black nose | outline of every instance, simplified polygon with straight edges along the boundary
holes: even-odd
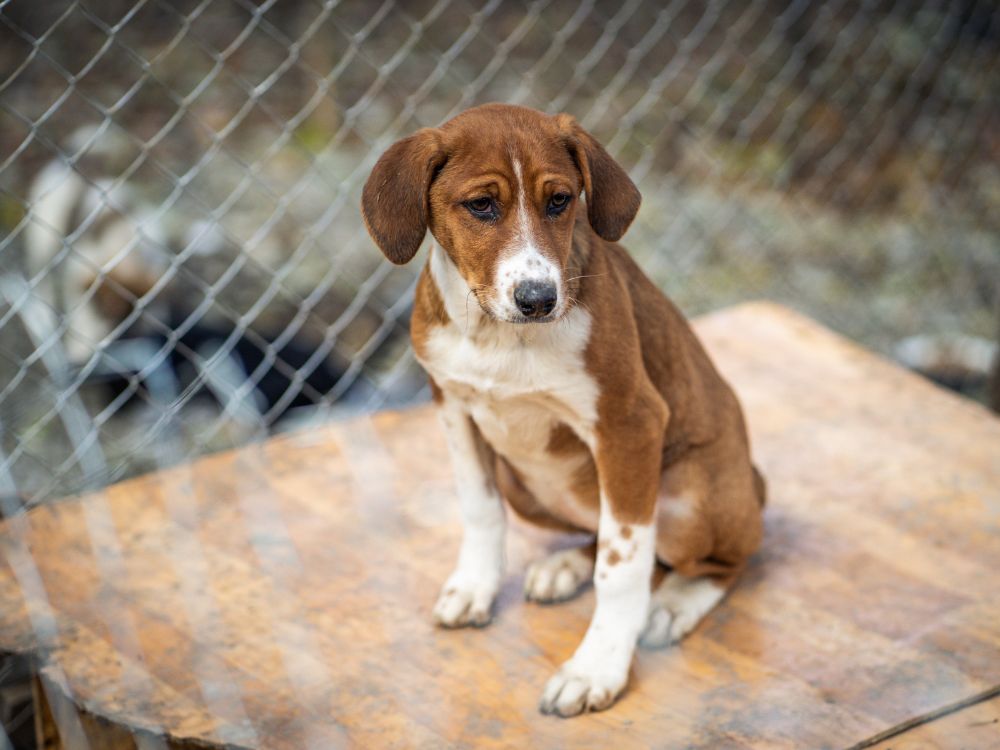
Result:
[[[521,313],[527,317],[542,317],[549,314],[555,307],[557,300],[557,290],[554,284],[550,282],[532,281],[519,282],[514,290],[514,300]]]

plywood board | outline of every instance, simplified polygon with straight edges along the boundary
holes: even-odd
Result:
[[[568,720],[542,716],[535,707],[546,678],[576,648],[594,604],[591,590],[561,606],[523,603],[520,592],[525,562],[568,540],[515,524],[509,539],[510,569],[490,628],[446,632],[432,627],[429,609],[457,554],[457,509],[442,435],[430,408],[380,415],[284,437],[116,485],[98,494],[37,509],[0,527],[0,649],[40,652],[47,693],[81,708],[87,721],[69,732],[115,724],[168,740],[171,747],[222,745],[251,748],[422,747],[531,747],[846,748],[907,720],[1000,685],[1000,422],[985,411],[894,367],[782,307],[753,303],[700,319],[697,330],[746,405],[756,458],[770,481],[764,546],[732,595],[680,647],[639,653],[626,696],[612,710]]]

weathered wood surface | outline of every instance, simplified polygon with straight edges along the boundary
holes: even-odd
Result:
[[[1000,696],[991,700],[976,704],[916,727],[870,746],[872,750],[997,750],[1000,746]]]
[[[510,569],[493,626],[482,630],[442,631],[431,626],[430,608],[458,549],[457,510],[442,436],[430,409],[391,413],[286,437],[110,487],[103,493],[38,509],[0,528],[0,649],[40,651],[48,703],[63,734],[92,733],[118,725],[143,730],[141,747],[228,745],[258,748],[488,747],[846,748],[917,716],[1000,685],[1000,422],[983,409],[939,390],[782,308],[756,303],[700,319],[697,329],[746,405],[757,459],[770,481],[765,545],[736,590],[682,646],[660,652],[641,651],[623,701],[610,711],[567,720],[539,716],[535,706],[546,677],[573,651],[586,626],[594,594],[555,607],[526,604],[519,596],[524,563],[561,539],[515,524],[509,544]],[[58,706],[82,708],[79,721]]]

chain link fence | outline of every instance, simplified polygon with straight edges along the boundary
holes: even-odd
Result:
[[[953,2],[718,0],[538,2],[302,0],[51,0],[41,3],[6,1],[0,5],[0,488],[7,512],[306,423],[417,400],[427,395],[405,335],[417,263],[398,270],[383,261],[365,234],[358,210],[360,187],[380,152],[396,138],[488,100],[572,113],[618,157],[643,191],[645,205],[624,243],[689,315],[758,296],[785,302],[890,355],[921,361],[939,344],[981,375],[992,357],[1000,260],[999,12],[990,0]]]
[[[0,0],[0,515],[301,425],[425,399],[427,388],[408,347],[406,328],[417,264],[399,270],[384,262],[367,237],[358,210],[361,185],[381,151],[397,138],[485,101],[506,101],[573,114],[615,154],[643,191],[644,205],[625,242],[649,273],[690,315],[759,296],[790,304],[871,347],[980,395],[996,346],[1000,268],[1000,12],[992,1],[790,0],[622,0],[618,1],[378,0]],[[0,659],[0,747],[32,747],[30,666],[25,658]]]

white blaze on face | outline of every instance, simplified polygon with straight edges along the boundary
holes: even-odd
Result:
[[[558,291],[561,287],[560,269],[539,250],[532,230],[525,183],[520,162],[514,158],[513,165],[516,181],[518,227],[511,245],[506,249],[497,267],[495,279],[497,315],[504,318],[518,318],[521,314],[514,300],[514,291],[518,284],[528,282],[554,285]],[[561,306],[561,299],[556,303],[556,313]]]

